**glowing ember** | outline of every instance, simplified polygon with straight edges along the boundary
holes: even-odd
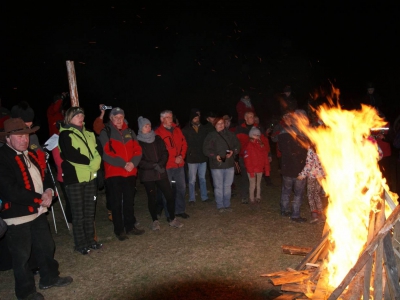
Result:
[[[368,106],[362,106],[361,110],[343,110],[331,101],[332,108],[325,105],[318,108],[317,113],[319,118],[325,125],[318,128],[309,127],[304,117],[298,116],[295,123],[302,132],[307,135],[316,148],[317,153],[327,176],[320,182],[329,196],[329,201],[327,213],[327,221],[330,231],[329,239],[330,243],[330,251],[325,264],[329,274],[329,287],[337,287],[357,261],[360,252],[364,249],[368,233],[369,217],[371,210],[376,210],[376,205],[383,192],[383,187],[388,188],[378,167],[378,151],[376,142],[369,138],[371,128],[383,127],[386,122],[379,117],[376,110]]]

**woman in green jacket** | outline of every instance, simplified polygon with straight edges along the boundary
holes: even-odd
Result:
[[[63,180],[67,194],[71,204],[73,231],[75,246],[75,250],[83,254],[89,254],[91,249],[100,249],[103,245],[94,240],[95,233],[94,224],[97,189],[97,171],[100,169],[101,157],[97,148],[96,139],[94,133],[86,130],[84,126],[84,110],[79,107],[71,107],[65,114],[64,124],[60,127],[59,144],[60,153],[63,160],[62,164],[63,176]]]

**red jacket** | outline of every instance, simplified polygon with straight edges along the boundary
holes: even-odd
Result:
[[[142,156],[142,149],[137,140],[135,133],[124,123],[121,130],[118,130],[110,121],[102,131],[101,131],[99,139],[103,147],[103,157],[105,172],[105,178],[120,176],[125,177],[136,176],[137,172],[137,167]],[[124,168],[127,162],[131,162],[134,164],[134,168],[130,173]],[[107,129],[111,129],[108,134]]]
[[[165,144],[167,150],[169,154],[168,160],[166,165],[166,169],[176,168],[185,166],[184,160],[186,155],[187,149],[187,143],[185,138],[180,128],[173,123],[172,126],[172,132],[168,130],[161,124],[155,131],[156,134],[160,136],[163,140]],[[177,156],[181,156],[183,160],[179,165],[174,161]]]
[[[259,140],[251,139],[247,144],[244,150],[244,161],[246,168],[248,174],[249,172],[250,177],[254,177],[254,173],[263,173],[267,176],[271,175],[270,174],[270,165],[268,156],[269,150],[268,145],[264,144]]]
[[[50,137],[54,134],[59,134],[59,131],[56,125],[57,121],[63,120],[64,118],[63,114],[62,113],[62,107],[63,101],[60,99],[50,105],[47,110],[47,116],[49,129],[49,133]]]
[[[244,151],[250,139],[249,134],[251,127],[249,129],[246,125],[246,123],[244,123],[239,126],[236,127],[236,132],[235,130],[236,135],[240,142],[241,146],[241,150],[239,156],[243,157],[244,155]],[[267,146],[268,152],[269,154],[270,150],[269,139],[265,136],[263,132],[261,134],[261,139],[263,143]],[[255,123],[251,126],[254,127],[259,128],[258,124],[256,123]]]

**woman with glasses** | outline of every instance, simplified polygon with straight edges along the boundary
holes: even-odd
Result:
[[[70,107],[65,114],[64,123],[60,126],[59,145],[60,153],[63,160],[62,164],[63,176],[65,187],[71,206],[73,231],[75,246],[75,250],[82,254],[89,254],[92,249],[99,249],[103,246],[94,239],[95,235],[94,222],[97,191],[97,171],[100,169],[101,157],[97,148],[96,138],[94,133],[86,130],[84,124],[84,110],[80,107]]]
[[[240,152],[240,143],[235,134],[226,129],[224,119],[220,117],[214,119],[213,124],[216,130],[214,132],[210,132],[205,139],[203,146],[203,153],[208,157],[214,185],[214,192],[217,208],[221,213],[227,211],[232,211],[230,202],[231,196],[231,188],[234,178],[234,156]]]

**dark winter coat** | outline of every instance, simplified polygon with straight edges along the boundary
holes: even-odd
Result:
[[[307,149],[301,146],[298,140],[295,138],[284,129],[277,137],[278,142],[278,146],[282,154],[281,159],[281,174],[288,177],[297,178],[299,174],[303,169],[305,165],[307,156]]]
[[[138,141],[142,149],[142,157],[140,161],[138,166],[139,170],[139,177],[141,182],[155,181],[160,180],[167,177],[167,174],[165,170],[169,155],[164,143],[160,136],[156,135],[155,139],[152,143],[148,143],[141,141]],[[164,169],[164,173],[161,173],[155,169],[155,164],[158,164],[160,168]]]
[[[204,154],[202,150],[204,141],[207,135],[206,129],[202,124],[198,128],[197,133],[190,122],[182,130],[182,132],[185,137],[188,147],[186,155],[186,163],[203,163],[207,161],[207,157]]]
[[[5,145],[0,148],[0,198],[3,202],[3,210],[0,215],[4,219],[13,218],[36,214],[41,203],[41,194],[35,192],[34,184],[33,182],[25,160],[23,154],[18,154],[8,146]],[[36,153],[29,149],[28,154],[31,163],[35,165],[39,171],[44,181],[43,186],[43,190],[53,187],[49,173],[45,171],[46,166],[41,163]]]
[[[226,169],[230,168],[234,166],[234,156],[239,154],[241,146],[240,143],[235,134],[226,129],[219,132],[215,131],[208,134],[204,142],[203,147],[203,152],[209,159],[210,169]],[[226,156],[226,150],[233,150],[233,155],[225,160],[225,162],[219,162],[216,158],[218,155],[222,157]]]

